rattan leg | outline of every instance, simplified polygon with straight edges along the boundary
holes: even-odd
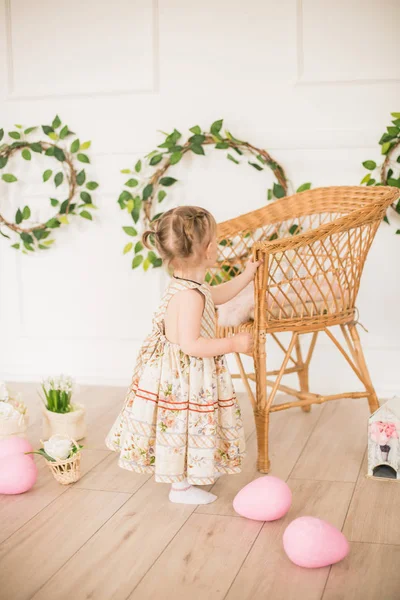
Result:
[[[263,473],[267,473],[269,469],[268,442],[269,412],[267,408],[267,386],[266,382],[267,378],[266,373],[266,337],[265,333],[260,332],[256,339],[256,346],[254,358],[255,363],[256,385],[256,405],[254,409],[255,422],[256,426],[258,450],[257,469]]]
[[[297,365],[302,368],[298,373],[299,384],[301,392],[309,392],[309,364],[304,363],[301,350],[300,339],[300,335],[296,341],[295,349],[296,351]],[[301,408],[303,412],[311,412],[311,404],[306,406],[302,406]]]
[[[348,327],[352,341],[353,341],[355,357],[356,358],[359,370],[363,379],[364,385],[369,393],[368,398],[369,407],[371,413],[375,412],[379,407],[379,401],[372,383],[362,348],[361,343],[356,324],[352,323],[348,325]]]
[[[257,470],[262,473],[268,474],[270,467],[268,443],[269,433],[269,411],[267,409],[260,411],[255,410],[255,417],[257,440],[258,447]]]

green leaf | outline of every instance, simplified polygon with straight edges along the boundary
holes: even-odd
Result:
[[[19,249],[20,248],[20,244],[16,243],[11,246],[12,247],[16,249]]]
[[[77,139],[73,141],[70,147],[70,149],[71,153],[75,153],[79,150],[80,146],[80,141],[81,140]]]
[[[194,153],[198,155],[205,155],[205,153],[203,147],[200,145],[193,144],[189,147],[192,151]]]
[[[54,239],[48,240],[47,240],[42,243],[45,244],[47,246],[53,245],[52,244],[56,241]]]
[[[215,146],[216,149],[225,149],[229,148],[229,143],[225,142],[218,142]]]
[[[4,156],[0,156],[0,169],[5,168],[3,167],[7,164],[8,160],[8,157]]]
[[[0,142],[3,138],[4,136],[4,129],[0,129]]]
[[[68,126],[66,125],[61,129],[60,134],[60,139],[64,139],[68,135],[69,131]]]
[[[57,218],[53,218],[46,222],[45,226],[52,229],[60,227],[60,223]]]
[[[170,164],[173,165],[178,163],[181,159],[183,155],[182,152],[178,151],[173,153],[172,153],[170,157]]]
[[[64,175],[62,172],[60,172],[55,175],[54,180],[55,186],[58,187],[63,183]]]
[[[62,149],[57,147],[55,147],[54,150],[54,155],[57,160],[61,162],[65,161],[65,155]]]
[[[85,150],[89,149],[91,145],[91,141],[87,141],[83,143],[82,143],[80,147],[81,150]]]
[[[22,152],[22,156],[25,160],[30,161],[31,159],[31,153],[26,147]]]
[[[37,143],[31,143],[30,146],[31,150],[37,153],[42,153],[43,149],[41,145],[42,144],[35,142]]]
[[[292,235],[294,235],[300,232],[300,228],[298,224],[293,224],[289,229],[289,233]]]
[[[141,241],[138,241],[135,246],[134,250],[135,254],[136,254],[142,250],[143,249],[143,245]]]
[[[80,211],[80,216],[84,218],[89,220],[93,220],[92,214],[85,210],[81,212]]]
[[[47,238],[50,234],[51,232],[44,229],[35,229],[33,233],[34,237],[38,240],[41,240]]]
[[[91,181],[86,184],[87,189],[88,189],[92,191],[96,189],[100,185],[97,182]]]
[[[250,161],[247,162],[257,170],[259,171],[263,171],[263,168],[259,165]]]
[[[194,135],[190,137],[188,141],[193,145],[199,145],[203,144],[206,138],[204,135]]]
[[[129,169],[122,169],[120,172],[123,174],[130,174],[131,172],[131,170]]]
[[[387,154],[391,146],[391,142],[386,142],[382,144],[381,153],[383,155]]]
[[[87,192],[84,191],[80,193],[80,197],[84,203],[89,204],[93,201],[92,200],[91,195]]]
[[[376,182],[376,180],[374,179],[370,179],[367,184],[367,186],[371,186],[375,184]]]
[[[392,116],[395,118],[400,118],[400,112],[392,112],[391,115]]]
[[[223,119],[222,119],[214,122],[211,126],[210,130],[212,134],[218,136],[218,135],[222,128],[223,123]]]
[[[395,119],[393,122],[392,120],[393,124],[397,127],[400,127],[400,118]]]
[[[267,162],[262,155],[259,154],[255,157],[263,164],[267,164]]]
[[[163,200],[166,196],[167,194],[164,190],[160,190],[158,193],[158,201],[159,203],[163,201]]]
[[[279,184],[275,183],[273,185],[273,193],[276,198],[282,198],[285,196],[285,192],[283,187]]]
[[[27,206],[25,206],[22,213],[23,219],[26,220],[31,216],[31,211],[29,207]]]
[[[25,232],[21,232],[20,234],[20,238],[26,243],[29,244],[33,244],[34,242],[34,240],[31,234]]]
[[[125,209],[127,200],[133,199],[133,198],[132,194],[129,191],[125,190],[120,194],[120,195],[117,201],[121,208],[121,209]]]
[[[392,126],[388,126],[387,128],[387,132],[391,135],[395,137],[397,137],[400,131],[400,130],[398,127]]]
[[[125,245],[123,252],[123,254],[127,254],[132,248],[134,243],[130,242],[129,243]]]
[[[154,156],[150,159],[149,165],[154,166],[161,162],[163,158],[163,156],[162,154],[158,154]]]
[[[139,254],[135,256],[132,262],[132,269],[134,269],[138,267],[142,262],[143,260],[143,256]]]
[[[54,156],[54,148],[55,147],[51,146],[50,147],[46,149],[45,154],[47,156]]]
[[[309,182],[301,185],[296,191],[296,193],[299,193],[310,189],[311,187],[311,183]]]
[[[62,215],[58,217],[59,222],[66,225],[67,224],[69,224],[69,221],[67,215]]]
[[[136,187],[138,184],[139,183],[137,179],[132,178],[125,182],[125,185],[132,188],[132,187]]]
[[[372,171],[373,170],[376,168],[376,162],[371,160],[366,160],[368,161],[364,161],[362,164],[365,168]]]
[[[77,158],[80,162],[85,163],[90,163],[89,157],[86,154],[78,153]]]
[[[124,232],[128,235],[134,237],[138,236],[137,235],[137,232],[135,228],[131,227],[123,227]]]
[[[2,176],[2,180],[8,183],[11,183],[17,181],[17,177],[11,174],[3,174]]]
[[[46,170],[43,174],[43,181],[45,182],[49,180],[52,175],[52,170]]]
[[[86,179],[86,174],[84,170],[82,170],[77,174],[76,181],[79,186],[83,185]]]
[[[273,198],[273,196],[272,189],[268,189],[267,192],[267,198],[268,200],[272,200]]]
[[[11,239],[10,236],[6,235],[3,231],[2,232],[0,228],[0,234],[4,237],[8,239]]]
[[[61,124],[61,121],[58,115],[57,114],[52,123],[52,127],[53,129],[57,129]]]
[[[151,184],[147,184],[143,190],[142,195],[143,200],[145,201],[150,197],[151,197],[153,190],[153,185]]]
[[[389,178],[387,182],[388,185],[391,186],[400,188],[400,180],[398,179]]]
[[[19,132],[11,131],[10,133],[9,131],[9,136],[14,139],[18,139],[17,140],[21,139],[21,136]]]
[[[134,202],[133,198],[132,198],[128,200],[126,204],[126,209],[130,214],[133,211],[134,207]]]
[[[48,133],[54,133],[54,129],[51,127],[46,125],[42,125],[42,129],[45,134],[48,135],[50,134]]]
[[[23,218],[23,215],[20,209],[18,208],[15,219],[17,225],[18,225],[22,222]]]
[[[50,132],[48,135],[53,141],[57,141],[59,140],[59,136],[54,132]]]
[[[227,158],[236,164],[240,164],[239,161],[237,161],[230,153],[229,155],[228,153]]]
[[[202,132],[200,127],[197,125],[189,129],[189,131],[196,135],[201,135]]]
[[[30,127],[24,130],[24,134],[28,135],[29,134],[37,129],[37,127],[35,126],[31,127]]]
[[[367,173],[363,179],[361,180],[361,184],[366,183],[370,180],[371,176],[371,173]]]
[[[171,186],[177,181],[175,178],[169,177],[164,177],[162,178],[161,178],[159,183],[163,186],[167,187]]]
[[[143,263],[143,268],[145,272],[147,271],[151,264],[148,258],[146,258]]]
[[[134,167],[136,172],[139,173],[141,170],[142,164],[141,160],[138,160]]]

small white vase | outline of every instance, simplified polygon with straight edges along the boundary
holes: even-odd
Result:
[[[85,418],[86,410],[83,404],[76,403],[71,404],[76,409],[67,413],[58,413],[50,411],[43,405],[42,407],[43,413],[43,439],[46,440],[55,434],[64,435],[76,440],[80,440],[86,436],[86,423]]]
[[[0,419],[0,440],[5,439],[9,437],[16,436],[26,438],[26,433],[28,426],[29,422],[29,418],[28,414],[22,414],[14,418]]]

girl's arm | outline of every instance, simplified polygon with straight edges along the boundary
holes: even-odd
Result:
[[[182,351],[187,355],[201,358],[208,357],[212,357],[233,352],[247,353],[251,353],[252,349],[252,335],[245,333],[241,333],[229,338],[209,339],[200,336],[201,322],[205,304],[204,296],[199,292],[195,290],[187,290],[182,293],[176,294],[179,298],[178,305],[178,333],[179,345]]]
[[[210,288],[214,304],[218,305],[226,303],[234,297],[240,292],[253,280],[258,267],[261,263],[261,261],[254,262],[250,260],[246,265],[245,270],[239,275],[227,282]]]

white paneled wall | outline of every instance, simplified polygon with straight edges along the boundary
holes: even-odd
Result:
[[[0,0],[0,126],[9,130],[14,123],[33,124],[49,123],[56,113],[84,140],[91,139],[92,177],[100,182],[95,223],[79,222],[57,232],[57,243],[51,251],[33,256],[19,256],[0,238],[0,378],[31,380],[56,371],[69,372],[83,382],[128,383],[137,351],[166,280],[160,270],[152,272],[131,271],[128,258],[121,255],[126,239],[121,226],[127,223],[116,202],[125,178],[119,173],[162,140],[156,130],[187,129],[197,123],[206,128],[219,117],[235,135],[268,149],[285,167],[294,189],[306,180],[318,185],[358,184],[363,175],[362,160],[379,158],[378,140],[392,112],[400,110],[400,69],[397,28],[400,18],[400,4],[395,0],[348,1],[308,0],[227,0],[195,2],[184,0],[115,0],[111,3],[72,0],[59,4],[48,1]],[[400,327],[396,309],[400,290],[400,277],[396,275],[395,258],[400,252],[400,240],[383,225],[369,257],[359,297],[361,320],[370,331],[362,336],[376,387],[385,395],[400,390],[398,371]],[[200,204],[212,209],[219,221],[263,205],[271,177],[244,165],[234,166],[220,153],[210,151],[206,158],[189,156],[173,169],[179,181],[171,194],[174,203]],[[324,344],[316,360],[312,382],[336,390],[351,380],[345,365],[341,382],[333,376],[339,360],[328,344]],[[1,210],[13,210],[19,199],[30,198],[40,208],[41,187],[34,184],[34,173],[24,172],[26,188],[14,188],[14,196],[6,195],[5,183],[0,182]]]

